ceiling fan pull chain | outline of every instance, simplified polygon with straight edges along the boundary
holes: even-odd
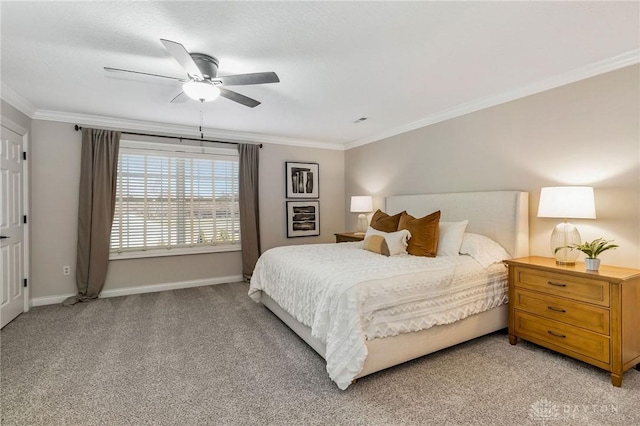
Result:
[[[204,139],[203,134],[203,116],[202,103],[201,101],[200,116],[200,125],[201,139]]]

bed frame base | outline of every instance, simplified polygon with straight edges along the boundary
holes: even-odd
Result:
[[[356,376],[354,380],[376,372],[437,351],[505,328],[507,321],[508,309],[506,304],[466,318],[451,324],[435,326],[418,332],[404,333],[396,336],[374,339],[367,342],[368,354],[361,372]],[[321,356],[325,359],[326,345],[311,335],[311,329],[299,322],[292,316],[281,308],[276,302],[263,292],[261,302]]]

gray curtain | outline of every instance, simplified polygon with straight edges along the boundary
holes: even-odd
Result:
[[[243,276],[245,281],[249,281],[251,277],[256,263],[261,253],[260,246],[259,207],[259,186],[258,182],[259,160],[259,156],[260,146],[253,144],[238,144],[239,158],[239,195],[240,225],[242,252],[243,268]]]
[[[76,281],[78,294],[67,299],[62,304],[66,306],[98,298],[105,281],[109,259],[110,236],[115,204],[115,200],[117,176],[117,165],[120,136],[120,132],[82,128],[81,168],[79,194]]]

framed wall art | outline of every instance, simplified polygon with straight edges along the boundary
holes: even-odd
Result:
[[[320,235],[319,201],[286,201],[287,221],[287,238],[311,236],[316,236]]]
[[[286,174],[285,178],[286,184],[286,198],[304,198],[315,199],[319,198],[319,163],[286,162],[285,165]]]

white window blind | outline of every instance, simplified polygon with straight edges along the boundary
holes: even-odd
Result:
[[[179,248],[192,248],[201,249],[205,247],[239,245],[240,239],[238,192],[238,155],[225,155],[196,152],[182,152],[129,148],[121,146],[118,160],[116,201],[111,236],[111,253],[165,250]]]

